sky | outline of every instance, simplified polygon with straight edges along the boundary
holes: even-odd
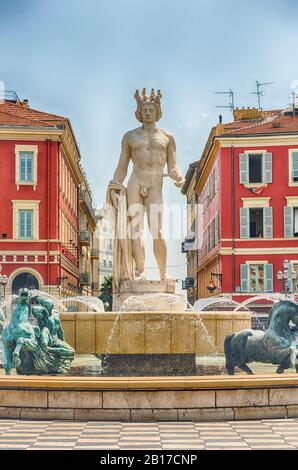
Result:
[[[123,133],[139,126],[134,116],[135,104],[133,96],[136,88],[161,88],[163,116],[158,125],[174,134],[177,144],[177,161],[185,174],[191,162],[199,159],[209,133],[221,113],[225,122],[232,121],[231,111],[216,105],[227,105],[229,100],[226,95],[216,95],[215,91],[225,91],[230,88],[235,92],[235,106],[256,106],[255,81],[275,83],[264,87],[265,93],[261,103],[264,109],[285,107],[288,103],[293,82],[298,79],[298,1],[292,0],[152,0],[0,0],[0,78],[8,90],[14,90],[21,99],[29,99],[30,107],[69,117],[78,141],[82,158],[93,192],[95,206],[100,206],[105,200],[106,188],[117,165]],[[186,258],[181,252],[181,239],[176,238],[168,241],[168,259],[169,273],[179,279],[185,278]],[[164,180],[164,200],[169,204],[185,205],[185,199],[171,181]],[[157,276],[150,240],[146,243],[148,255],[146,264],[152,279]]]

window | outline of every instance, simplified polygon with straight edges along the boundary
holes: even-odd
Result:
[[[249,183],[262,183],[263,179],[262,178],[262,154],[256,154],[254,155],[249,155]]]
[[[113,261],[109,260],[109,267],[112,268],[112,262]]]
[[[39,207],[40,201],[26,200],[12,200],[13,208],[13,238],[15,239],[30,240],[35,239],[33,240],[39,239]]]
[[[33,210],[20,210],[18,211],[19,223],[19,231],[18,238],[21,239],[32,239],[33,237]]]
[[[19,177],[19,181],[20,183],[27,182],[33,183],[33,152],[20,152],[19,155],[19,170],[20,172]]]
[[[253,263],[248,263],[240,265],[241,287],[241,292],[249,292],[253,293],[268,292],[273,292],[273,264]]]
[[[298,237],[298,207],[297,207],[288,206],[284,207],[284,237],[287,238]]]
[[[294,149],[296,150],[289,150],[289,185],[293,185],[294,186],[298,185],[298,149]]]
[[[248,151],[239,155],[239,174],[241,184],[250,185],[260,185],[268,183],[272,183],[272,154],[265,151],[259,152],[250,152]]]
[[[29,145],[16,145],[15,147],[16,163],[15,178],[18,191],[20,185],[32,185],[36,190],[37,182],[37,163],[38,147]]]
[[[250,238],[254,238],[258,237],[259,238],[263,238],[263,208],[250,208],[249,210],[250,230]]]
[[[273,212],[272,207],[268,206],[266,207],[244,207],[240,208],[240,238],[273,238]]]

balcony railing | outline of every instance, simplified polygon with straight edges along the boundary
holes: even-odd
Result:
[[[80,273],[79,277],[79,281],[81,285],[90,285],[90,274],[88,273]]]
[[[90,233],[87,231],[80,231],[79,234],[79,242],[85,244],[90,244]]]
[[[98,260],[99,256],[99,249],[92,249],[91,252],[91,257],[93,258],[97,258]]]
[[[83,202],[85,206],[88,210],[90,215],[93,219],[95,224],[96,224],[96,216],[95,211],[92,206],[92,200],[89,194],[86,190],[80,189],[79,192],[79,198],[80,202]]]

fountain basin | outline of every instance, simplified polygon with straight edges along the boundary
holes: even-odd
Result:
[[[298,374],[285,374],[281,375],[270,375],[245,376],[165,377],[99,377],[72,377],[0,376],[0,418],[29,419],[94,420],[112,421],[204,421],[288,418],[298,417]]]
[[[87,312],[71,313],[62,312],[61,317],[66,341],[75,349],[77,354],[195,354],[199,355],[217,352],[224,353],[224,340],[227,335],[251,327],[251,312],[238,312],[224,311],[199,313],[187,312],[152,312],[94,313]]]

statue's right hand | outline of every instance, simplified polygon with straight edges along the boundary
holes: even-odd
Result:
[[[111,189],[111,198],[113,206],[117,208],[118,206],[118,202],[119,192],[117,190],[113,189],[112,191]]]

